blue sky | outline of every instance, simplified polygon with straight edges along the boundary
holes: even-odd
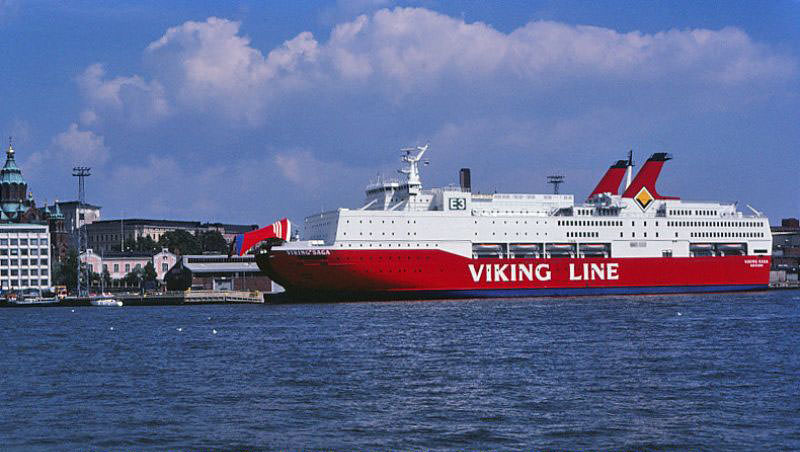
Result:
[[[674,154],[659,183],[659,192],[696,200],[738,201],[765,211],[773,220],[800,215],[800,5],[799,1],[745,2],[428,1],[248,2],[51,2],[0,0],[0,133],[14,136],[20,164],[37,201],[75,199],[76,184],[69,172],[75,164],[94,167],[87,185],[89,201],[103,206],[103,218],[145,217],[267,224],[285,215],[296,221],[320,209],[360,206],[366,182],[377,174],[392,174],[399,163],[399,147],[431,142],[430,165],[423,170],[423,183],[430,187],[456,182],[458,167],[471,166],[474,186],[481,191],[546,192],[545,176],[555,171],[567,175],[562,191],[585,197],[608,166],[632,148],[640,161],[652,152],[665,151]]]

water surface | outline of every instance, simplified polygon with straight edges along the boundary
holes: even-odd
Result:
[[[284,305],[0,309],[1,450],[96,449],[134,450],[193,449],[587,449],[800,450],[800,290],[754,294]]]

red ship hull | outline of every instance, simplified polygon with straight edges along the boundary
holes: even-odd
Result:
[[[673,258],[621,258],[471,259],[438,250],[320,250],[291,251],[273,250],[256,256],[260,268],[291,295],[351,300],[356,299],[478,298],[491,297],[567,296],[605,294],[677,293],[758,290],[767,289],[769,280],[770,256],[728,256]]]

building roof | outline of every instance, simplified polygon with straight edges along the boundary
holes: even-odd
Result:
[[[202,224],[197,221],[165,220],[143,219],[134,218],[130,219],[119,219],[99,220],[92,223],[88,226],[103,225],[118,224],[122,222],[127,226],[145,226],[176,227],[199,228]]]
[[[199,274],[206,273],[256,273],[260,272],[253,256],[232,257],[230,258],[226,255],[184,255],[181,260],[180,265],[193,273]]]
[[[198,221],[172,220],[160,219],[127,218],[125,219],[115,219],[99,220],[92,223],[88,226],[117,225],[122,221],[125,226],[143,226],[166,227],[203,229],[206,228],[221,228],[227,233],[241,233],[250,231],[258,228],[258,225],[245,225],[218,223],[202,223]]]
[[[66,207],[70,207],[75,206],[76,208],[79,204],[79,201],[60,201],[55,203],[57,204],[57,205]],[[88,203],[84,203],[80,205],[85,208],[96,209],[101,209],[101,206],[93,205]]]
[[[100,256],[104,259],[128,259],[139,258],[152,259],[153,254],[147,252],[129,251],[125,252],[113,251],[99,253],[94,250],[90,248],[85,253],[91,252],[92,254]]]
[[[7,159],[4,165],[0,171],[0,183],[5,184],[10,184],[14,183],[19,184],[26,184],[26,182],[22,176],[20,168],[16,165],[13,148],[10,143],[7,152]]]
[[[43,232],[48,229],[48,226],[44,224],[24,223],[2,223],[0,226],[0,232],[8,232],[5,230],[23,229],[27,229],[34,228],[38,230],[37,232]]]
[[[237,224],[213,223],[206,223],[202,226],[209,227],[222,228],[225,233],[232,234],[236,234],[243,233],[258,229],[260,227],[256,224],[245,225]]]

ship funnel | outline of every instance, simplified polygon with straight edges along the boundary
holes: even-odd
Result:
[[[469,168],[462,168],[459,172],[460,187],[463,192],[471,192],[471,172]]]
[[[680,199],[676,197],[664,196],[659,194],[655,187],[662,168],[665,162],[672,159],[672,155],[665,153],[654,153],[644,164],[630,185],[625,191],[622,196],[624,198],[636,198],[644,188],[653,199]]]
[[[610,166],[606,173],[589,196],[589,198],[602,193],[609,193],[613,195],[617,195],[620,184],[625,174],[627,166],[627,160],[618,160],[617,162]]]

